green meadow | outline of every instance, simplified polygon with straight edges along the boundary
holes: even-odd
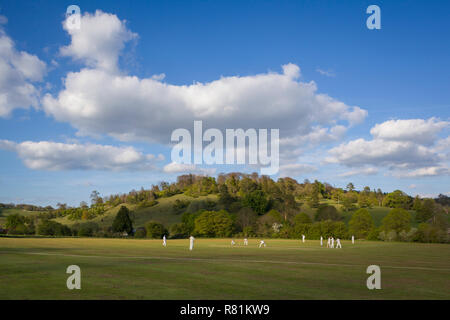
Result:
[[[249,246],[242,246],[242,239],[236,239],[237,246],[230,247],[230,239],[196,239],[194,251],[188,251],[188,240],[168,240],[168,245],[165,249],[160,240],[79,238],[0,238],[0,299],[208,299],[450,299],[450,245],[440,244],[358,241],[353,246],[350,241],[342,241],[343,249],[330,249],[320,246],[317,240],[307,240],[304,244],[297,240],[266,239],[267,247],[258,249],[258,239],[249,239]],[[369,290],[366,286],[366,268],[370,265],[378,265],[381,269],[381,290]],[[68,290],[66,285],[68,265],[78,265],[81,269],[81,290]]]

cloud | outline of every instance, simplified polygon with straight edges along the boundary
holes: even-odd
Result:
[[[394,176],[402,178],[413,178],[424,177],[441,176],[450,175],[450,168],[443,166],[434,166],[430,167],[426,167],[417,169],[412,171],[402,172],[395,173]]]
[[[399,120],[390,120],[380,124],[375,125],[370,131],[374,139],[380,139],[388,141],[400,141],[413,142],[421,144],[431,144],[435,142],[437,134],[443,129],[450,126],[450,122],[446,121],[441,121],[436,118],[431,118],[427,120],[421,119]]]
[[[368,168],[359,169],[346,172],[342,173],[337,176],[341,177],[347,177],[359,175],[374,175],[378,173],[378,169],[372,167],[368,167]]]
[[[2,28],[0,22],[0,117],[8,117],[14,109],[21,108],[38,107],[39,103],[39,91],[33,83],[42,81],[46,73],[46,64],[36,56],[23,51],[16,51],[14,41],[8,37]]]
[[[387,168],[393,171],[395,176],[400,177],[417,177],[449,174],[446,163],[448,160],[448,151],[447,147],[450,141],[449,137],[442,139],[438,139],[438,133],[448,126],[448,122],[442,121],[435,118],[431,118],[427,120],[422,119],[402,120],[391,120],[374,126],[370,131],[374,140],[357,139],[340,145],[328,151],[330,155],[325,161],[329,163],[336,163],[351,167],[360,167],[368,165]]]
[[[317,168],[311,165],[306,164],[293,163],[280,166],[280,177],[297,177],[307,173],[311,173],[317,171]]]
[[[316,70],[319,74],[329,77],[334,77],[337,75],[332,71],[328,71],[318,68]]]
[[[61,55],[71,57],[84,63],[89,67],[98,68],[110,72],[117,72],[117,67],[119,54],[124,47],[126,42],[137,38],[137,34],[130,32],[125,25],[125,21],[120,21],[116,15],[110,14],[98,10],[93,14],[85,13],[80,19],[80,28],[67,28],[67,20],[63,22],[64,29],[68,32],[71,37],[71,41],[70,45],[60,48]]]
[[[69,144],[45,141],[35,142],[29,141],[18,143],[6,140],[0,140],[0,149],[16,152],[28,168],[35,170],[47,170],[51,171],[68,170],[111,170],[115,171],[128,170],[151,170],[155,169],[155,163],[164,159],[161,155],[157,156],[150,154],[144,154],[136,150],[132,147],[118,147],[106,145],[90,144]]]
[[[164,166],[163,171],[166,173],[172,174],[177,173],[195,173],[208,175],[212,175],[216,172],[216,168],[200,168],[198,167],[194,164],[183,164],[172,162]]]
[[[83,15],[80,31],[69,31],[72,40],[69,45],[61,49],[62,53],[85,63],[86,67],[77,72],[69,72],[64,81],[64,88],[55,96],[47,94],[43,100],[44,110],[60,122],[67,122],[77,129],[79,135],[108,135],[123,141],[144,141],[169,144],[172,131],[178,128],[192,129],[194,120],[204,120],[206,128],[217,128],[223,130],[227,128],[280,128],[280,137],[298,137],[307,136],[320,127],[329,132],[363,122],[368,112],[356,106],[349,106],[325,94],[318,94],[315,82],[300,82],[301,71],[297,65],[290,63],[283,65],[281,73],[269,72],[255,75],[222,77],[214,81],[187,85],[174,85],[164,82],[162,74],[143,79],[118,72],[117,58],[126,42],[137,36],[127,29],[125,23],[113,15],[98,11],[93,15]],[[107,28],[102,25],[103,21],[112,28]],[[88,31],[92,29],[96,30],[92,36]]]

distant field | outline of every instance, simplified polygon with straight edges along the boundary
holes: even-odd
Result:
[[[163,248],[160,240],[66,238],[52,239],[0,238],[0,299],[450,299],[450,246],[445,244],[399,243],[358,241],[355,245],[343,240],[343,249],[320,248],[318,241],[308,241],[304,244],[297,240],[266,240],[268,247],[258,248],[256,239],[251,239],[248,247],[241,246],[241,240],[237,240],[238,247],[230,247],[230,239],[197,239],[194,251],[188,251],[188,240],[168,240],[168,248]],[[373,264],[380,265],[382,274],[382,290],[368,290],[366,286],[366,267]],[[66,267],[73,264],[80,266],[82,275],[81,290],[67,290],[66,285]]]
[[[13,208],[11,209],[0,209],[0,225],[5,225],[6,221],[6,217],[13,214],[18,214],[26,216],[35,215],[39,214],[39,212],[37,211],[29,211]]]

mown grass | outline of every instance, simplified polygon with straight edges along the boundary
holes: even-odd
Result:
[[[236,239],[238,246],[230,248],[230,239],[197,239],[192,253],[188,249],[188,240],[168,240],[168,247],[164,248],[159,240],[71,238],[39,239],[16,238],[0,238],[0,299],[450,299],[450,246],[443,244],[400,243],[357,241],[355,245],[343,240],[343,249],[329,249],[320,247],[318,241],[309,240],[304,244],[297,240],[278,240],[266,239],[267,248],[257,248],[258,239],[251,239],[248,247],[241,246],[242,240]],[[382,290],[368,290],[366,286],[366,267],[373,264],[379,265],[382,273]],[[81,290],[67,290],[66,285],[66,268],[73,264],[80,266],[82,275]]]

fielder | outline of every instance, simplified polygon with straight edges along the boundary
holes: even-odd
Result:
[[[266,247],[266,244],[264,240],[261,240],[259,246],[260,249],[262,246]]]
[[[339,238],[337,238],[336,243],[336,248],[342,248],[342,246]]]
[[[194,246],[194,242],[195,238],[192,236],[191,235],[189,239],[190,241],[190,245],[189,250],[192,251]]]
[[[232,238],[231,242],[231,246],[234,246],[235,244],[235,242]]]
[[[352,235],[352,244],[354,244],[354,235]]]
[[[302,241],[304,244],[305,240],[305,235],[302,235]]]
[[[244,245],[247,246],[248,244],[248,239],[246,238],[244,238]]]
[[[323,238],[321,235],[320,240],[320,245],[322,248],[323,244]]]
[[[329,236],[327,243],[327,248],[330,248],[331,246],[331,239]]]
[[[166,247],[167,245],[166,241],[166,237],[164,234],[163,239],[163,246]]]
[[[330,248],[334,248],[334,239],[335,238],[331,237],[331,244]]]

